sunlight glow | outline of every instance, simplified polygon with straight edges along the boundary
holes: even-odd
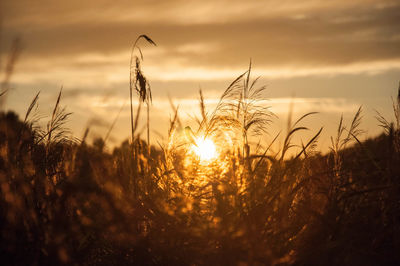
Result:
[[[209,161],[217,157],[217,154],[215,145],[211,139],[202,137],[199,137],[195,139],[196,145],[192,144],[192,148],[195,153],[200,159],[202,161]]]

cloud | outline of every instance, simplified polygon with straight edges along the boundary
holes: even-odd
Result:
[[[106,128],[110,127],[110,124],[105,121],[99,117],[93,117],[90,119],[89,120],[87,124],[87,127],[99,127]]]
[[[307,67],[334,66],[390,60],[400,60],[400,37],[397,26],[400,22],[400,4],[392,1],[369,1],[369,5],[362,1],[356,1],[350,4],[340,1],[325,3],[327,1],[307,1],[301,4],[284,1],[278,5],[276,1],[225,2],[206,1],[202,4],[182,1],[156,1],[120,2],[111,9],[109,1],[74,1],[56,5],[51,1],[35,4],[8,0],[6,4],[3,35],[9,39],[15,35],[21,35],[26,45],[25,57],[43,60],[64,59],[66,64],[70,63],[68,59],[87,54],[114,55],[119,56],[123,51],[128,57],[131,42],[141,33],[149,34],[159,45],[159,51],[155,60],[160,64],[168,65],[172,62],[182,67],[201,68],[224,68],[241,65],[251,57],[264,67],[294,66],[298,68]],[[198,17],[205,17],[200,23]]]
[[[8,11],[3,14],[11,24],[27,23],[31,24],[49,26],[57,24],[68,24],[72,20],[78,20],[82,22],[93,21],[103,21],[107,22],[114,21],[153,22],[171,22],[184,24],[221,23],[232,21],[244,21],[262,17],[270,17],[285,16],[298,18],[310,13],[332,12],[352,9],[353,11],[367,7],[372,8],[383,8],[397,4],[395,0],[355,0],[351,1],[341,0],[334,1],[316,0],[293,1],[289,0],[250,0],[246,1],[236,0],[222,0],[218,1],[208,0],[166,0],[162,1],[146,0],[120,0],[116,2],[107,0],[73,0],[54,3],[52,0],[41,0],[33,2],[28,0],[6,0],[1,2],[3,10]],[[49,25],[49,21],[54,23]]]

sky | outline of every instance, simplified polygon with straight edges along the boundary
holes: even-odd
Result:
[[[0,4],[1,27],[0,34],[0,73],[4,72],[4,65],[14,37],[21,39],[22,51],[16,64],[4,108],[16,111],[22,118],[35,94],[40,90],[39,109],[44,121],[49,118],[59,90],[63,87],[62,103],[72,114],[68,126],[77,138],[81,138],[87,126],[91,128],[90,138],[104,137],[116,117],[117,121],[108,144],[111,148],[129,136],[129,71],[130,51],[132,44],[140,34],[147,34],[158,44],[155,48],[143,42],[139,43],[144,55],[143,70],[151,85],[153,97],[151,109],[151,134],[154,141],[162,142],[167,132],[168,122],[173,112],[170,106],[169,97],[179,109],[184,124],[193,125],[193,116],[198,115],[198,91],[202,88],[208,109],[212,109],[227,86],[238,76],[246,71],[251,59],[253,77],[261,76],[257,84],[266,86],[265,103],[276,116],[271,125],[271,134],[264,138],[272,138],[277,131],[284,130],[291,105],[294,118],[311,111],[319,112],[304,123],[311,130],[302,137],[307,138],[324,126],[320,141],[321,148],[326,149],[342,114],[348,124],[359,107],[363,106],[363,118],[361,126],[366,132],[365,137],[375,136],[381,131],[375,118],[375,110],[389,119],[393,119],[391,97],[396,97],[400,79],[400,2],[389,0],[361,0],[345,1],[307,0],[303,1],[263,0],[238,1],[234,0],[209,1],[171,0],[156,1],[148,0],[112,1],[98,0],[94,1],[2,0]]]

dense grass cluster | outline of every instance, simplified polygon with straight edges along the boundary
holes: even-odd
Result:
[[[310,113],[289,124],[282,148],[274,152],[271,147],[279,136],[274,137],[264,146],[251,144],[251,139],[266,139],[272,114],[260,101],[264,87],[258,87],[250,76],[251,68],[232,82],[223,94],[215,110],[207,112],[203,97],[200,92],[200,116],[196,130],[184,126],[179,118],[178,109],[174,107],[174,115],[170,122],[167,142],[159,147],[148,145],[149,134],[145,142],[136,132],[141,103],[135,113],[132,107],[132,93],[135,89],[147,106],[147,116],[151,99],[150,88],[140,69],[141,59],[136,56],[131,78],[131,138],[109,153],[105,151],[105,140],[99,139],[88,145],[85,135],[82,140],[68,138],[65,124],[70,114],[61,105],[61,91],[46,128],[39,128],[36,111],[39,95],[31,102],[23,121],[13,112],[0,112],[0,263],[7,265],[48,265],[67,264],[100,265],[389,265],[400,265],[400,121],[400,99],[394,102],[395,124],[378,115],[378,122],[385,130],[379,137],[362,142],[359,140],[361,115],[361,107],[349,125],[340,120],[336,136],[332,137],[331,151],[323,155],[315,149],[322,128],[309,140],[298,145],[297,153],[288,151],[294,146],[292,139],[298,132],[307,129],[302,125]],[[194,137],[212,138],[218,148],[218,158],[206,162],[199,159],[190,149],[195,144]],[[147,117],[147,128],[151,120]]]
[[[151,147],[150,154],[146,143],[137,136],[130,142],[126,141],[111,153],[104,152],[104,141],[99,139],[89,146],[84,139],[80,141],[66,138],[64,124],[69,114],[60,107],[61,92],[46,130],[38,128],[34,112],[38,97],[33,100],[23,122],[12,112],[0,113],[0,238],[1,263],[24,265],[86,264],[193,265],[390,265],[400,264],[400,186],[399,127],[379,117],[386,131],[375,139],[360,142],[357,137],[360,111],[348,127],[340,120],[337,137],[332,138],[332,151],[324,156],[314,150],[319,133],[300,149],[299,153],[288,158],[284,154],[292,145],[291,136],[303,128],[298,121],[291,127],[281,150],[277,153],[259,147],[251,149],[246,136],[255,124],[259,133],[266,129],[271,114],[257,106],[248,72],[229,86],[216,110],[208,116],[201,96],[200,104],[203,115],[197,133],[208,134],[216,139],[230,137],[226,128],[243,132],[232,143],[232,149],[221,151],[218,160],[205,164],[189,154],[188,145],[179,134],[181,127],[177,110],[170,124],[169,142],[161,148]],[[394,107],[398,114],[399,101]]]

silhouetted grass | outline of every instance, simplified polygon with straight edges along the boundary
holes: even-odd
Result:
[[[266,137],[272,113],[259,102],[264,87],[256,88],[256,81],[251,81],[251,65],[247,72],[237,78],[224,92],[215,110],[208,112],[201,91],[198,127],[187,136],[179,117],[178,109],[172,105],[174,114],[170,122],[167,142],[157,148],[140,139],[135,132],[140,114],[140,103],[135,115],[131,104],[131,140],[123,143],[111,153],[104,152],[105,141],[98,139],[92,145],[67,137],[65,123],[70,115],[61,105],[61,90],[45,131],[36,126],[39,118],[34,112],[39,100],[39,93],[32,101],[22,122],[13,112],[0,113],[0,263],[6,265],[54,265],[61,264],[106,265],[382,265],[395,265],[400,263],[400,186],[399,127],[380,116],[379,120],[385,130],[380,136],[363,142],[359,140],[361,116],[361,107],[348,127],[340,118],[337,135],[333,137],[331,151],[324,155],[315,149],[322,128],[304,143],[299,144],[300,150],[289,157],[288,150],[295,146],[291,138],[300,131],[308,128],[302,124],[314,113],[305,114],[289,126],[281,149],[274,153],[270,148],[278,137],[274,135],[266,147],[251,145],[249,136]],[[192,137],[208,136],[218,143],[225,143],[216,160],[205,163],[191,153]],[[149,104],[149,86],[139,85],[139,96]],[[398,113],[400,100],[396,99],[394,111]],[[130,94],[135,80],[131,78]]]

